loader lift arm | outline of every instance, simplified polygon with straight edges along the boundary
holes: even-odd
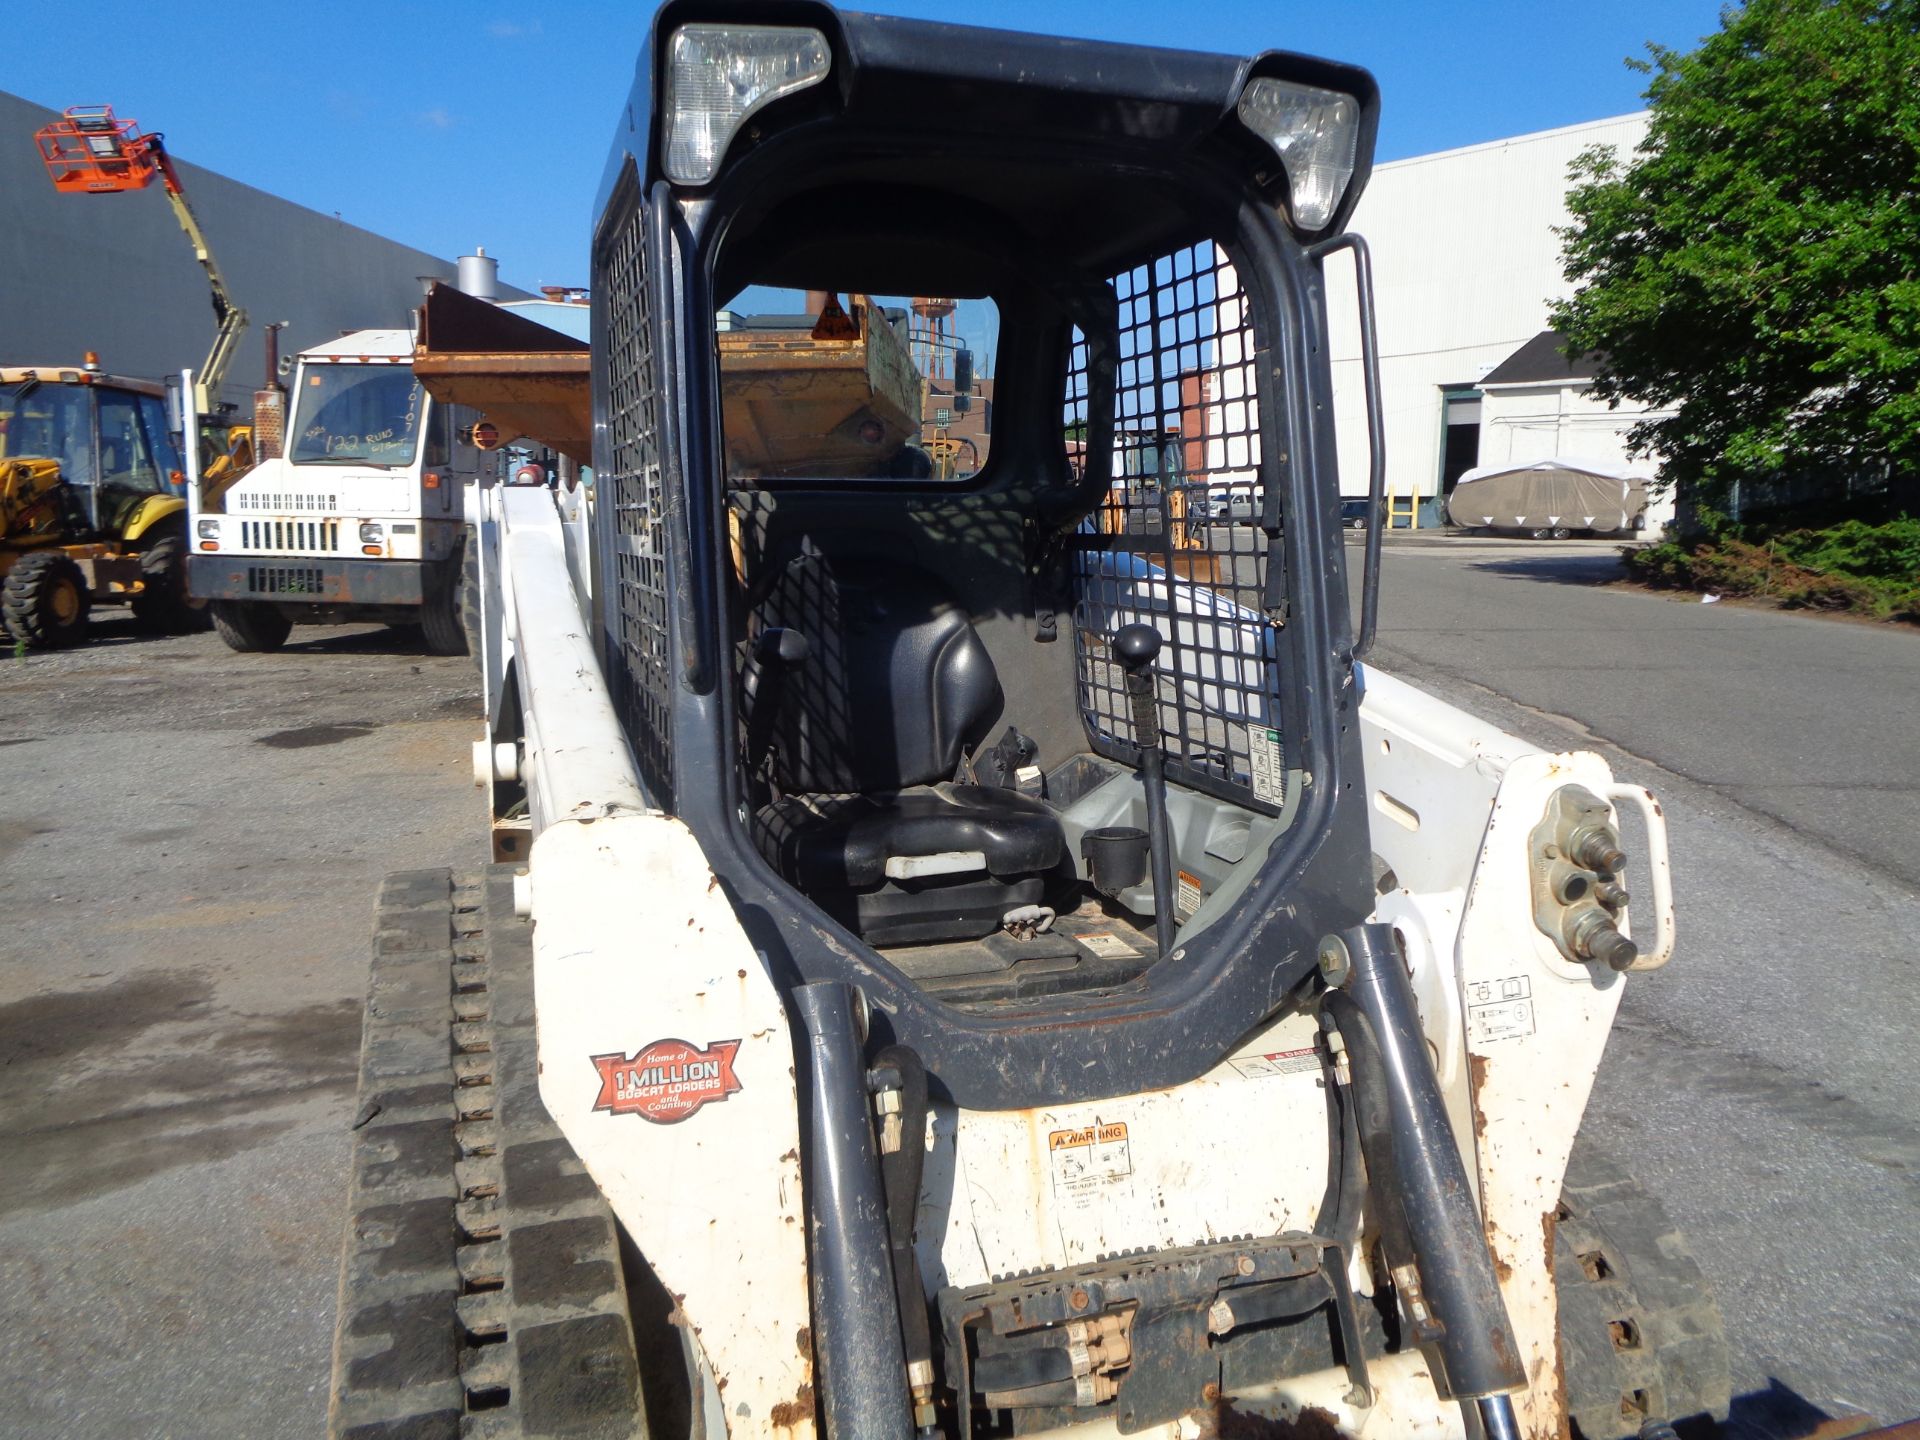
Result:
[[[109,193],[146,188],[157,177],[209,283],[217,326],[214,340],[194,382],[195,407],[203,417],[219,413],[218,392],[249,320],[244,310],[234,302],[161,133],[139,134],[136,121],[117,119],[110,106],[68,107],[62,119],[41,128],[34,137],[57,190],[68,193]]]

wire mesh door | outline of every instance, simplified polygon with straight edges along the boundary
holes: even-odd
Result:
[[[1079,703],[1096,751],[1132,763],[1139,759],[1122,672],[1108,646],[1115,630],[1138,620],[1161,633],[1159,715],[1169,779],[1271,813],[1284,804],[1287,744],[1280,725],[1277,618],[1285,585],[1269,591],[1270,567],[1278,564],[1278,500],[1269,501],[1262,456],[1255,337],[1246,295],[1226,251],[1210,241],[1188,246],[1112,278],[1118,321],[1110,489],[1075,539],[1075,634]],[[1069,452],[1098,441],[1088,431],[1090,373],[1085,338],[1076,330],[1069,353],[1064,433]]]

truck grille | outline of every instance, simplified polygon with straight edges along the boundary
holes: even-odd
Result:
[[[247,585],[249,593],[263,595],[304,595],[319,598],[322,590],[322,571],[317,567],[295,566],[270,566],[252,565],[247,568]]]
[[[339,522],[333,519],[315,520],[273,518],[257,520],[242,520],[240,524],[242,548],[259,550],[330,552],[337,550]]]

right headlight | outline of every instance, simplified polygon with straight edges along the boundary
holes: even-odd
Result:
[[[1242,122],[1274,150],[1287,173],[1294,221],[1302,231],[1320,231],[1330,223],[1353,176],[1362,111],[1357,99],[1344,93],[1259,76],[1247,84],[1236,106]]]
[[[383,542],[385,538],[385,529],[383,524],[372,522],[364,522],[359,525],[359,537],[362,544],[378,544]]]

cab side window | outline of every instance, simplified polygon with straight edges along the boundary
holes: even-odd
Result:
[[[429,469],[449,467],[452,463],[452,441],[453,407],[436,400],[429,400],[431,409],[423,464]]]
[[[140,414],[139,397],[125,392],[102,390],[98,398],[99,409],[101,485],[150,492],[162,489],[162,478]]]

